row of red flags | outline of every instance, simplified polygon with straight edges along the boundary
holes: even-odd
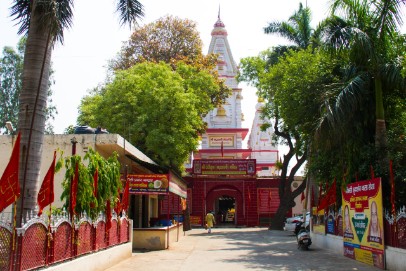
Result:
[[[19,174],[19,160],[21,136],[19,132],[14,146],[10,160],[0,180],[0,213],[7,207],[17,201],[20,195]],[[38,216],[42,214],[44,208],[54,202],[54,181],[56,157],[56,152],[55,150],[52,163],[45,176],[38,194],[37,201],[39,208]],[[76,200],[79,177],[78,163],[76,164],[74,177],[71,184],[70,201],[70,214],[72,218],[75,213]],[[123,210],[128,210],[129,194],[129,181],[126,181],[126,183],[122,199],[117,202],[115,209],[115,213],[119,213]],[[94,196],[97,197],[98,177],[98,170],[96,169],[94,176]],[[108,201],[106,208],[106,217],[108,221],[111,219],[110,201]]]

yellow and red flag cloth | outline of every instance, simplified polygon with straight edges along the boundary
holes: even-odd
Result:
[[[19,165],[20,143],[21,136],[19,132],[8,164],[6,167],[0,180],[0,213],[7,207],[13,203],[20,196],[19,175],[18,176],[19,169]]]
[[[39,208],[38,217],[42,214],[43,209],[54,201],[54,179],[55,169],[56,155],[56,151],[54,151],[54,155],[52,163],[45,176],[38,194],[37,201]]]

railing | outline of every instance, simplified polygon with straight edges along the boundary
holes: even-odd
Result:
[[[33,215],[27,219],[22,228],[17,228],[14,234],[10,217],[6,218],[0,214],[0,271],[32,270],[68,260],[114,246],[118,244],[129,242],[129,222],[126,216],[118,217],[113,213],[110,230],[106,231],[106,221],[104,215],[100,214],[98,218],[93,221],[85,214],[74,221],[73,225],[69,218],[66,214],[49,218],[44,215],[40,217]]]
[[[397,211],[396,216],[392,215],[387,211],[385,211],[384,220],[384,231],[385,245],[388,246],[404,249],[406,249],[406,207],[404,206]],[[334,217],[335,225],[335,235],[339,236],[343,236],[343,231],[341,209],[339,209],[336,213],[334,212],[327,214],[327,218],[330,214]]]
[[[406,249],[406,208],[404,205],[396,214],[396,216],[391,215],[387,212],[385,212],[384,226],[385,236],[385,241],[386,245],[399,248]]]

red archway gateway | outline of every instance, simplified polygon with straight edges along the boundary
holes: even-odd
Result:
[[[235,214],[234,223],[236,224],[237,221],[242,219],[245,217],[245,213],[243,201],[243,193],[236,187],[232,185],[219,185],[214,187],[207,193],[206,200],[206,209],[215,211],[215,215],[219,211],[216,205],[216,201],[220,198],[226,195],[231,198],[234,198],[235,204]],[[218,216],[217,219],[218,221]]]

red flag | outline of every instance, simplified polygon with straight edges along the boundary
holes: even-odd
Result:
[[[97,199],[98,189],[98,170],[97,167],[93,177],[94,183],[94,189],[93,193],[95,198]]]
[[[20,140],[21,136],[19,132],[12,151],[12,153],[8,164],[6,167],[0,180],[0,212],[2,212],[5,208],[11,204],[16,201],[16,199],[20,196],[19,175],[18,176],[19,167]]]
[[[336,179],[334,179],[333,183],[328,192],[328,205],[330,205],[336,203]]]
[[[111,222],[112,216],[111,211],[110,200],[107,200],[106,207],[106,229],[105,227],[106,232],[110,229],[112,225]]]
[[[301,194],[301,201],[302,203],[305,199],[305,197],[304,190]]]
[[[122,200],[122,210],[127,211],[129,204],[129,180],[127,180],[125,186],[123,195]]]
[[[43,209],[54,201],[54,181],[55,167],[56,155],[56,151],[54,151],[54,155],[53,160],[45,176],[38,194],[37,201],[39,208],[38,217],[42,214]]]
[[[391,159],[390,161],[390,175],[391,191],[391,195],[390,199],[391,203],[391,209],[392,215],[394,215],[396,211],[395,206],[395,187],[394,178],[393,167],[393,163]]]
[[[221,156],[224,157],[224,150],[223,141],[221,141]]]
[[[76,215],[75,209],[76,205],[76,201],[78,185],[79,174],[78,169],[78,164],[77,162],[75,169],[75,173],[73,179],[71,183],[70,200],[70,214],[72,218],[75,213]]]

